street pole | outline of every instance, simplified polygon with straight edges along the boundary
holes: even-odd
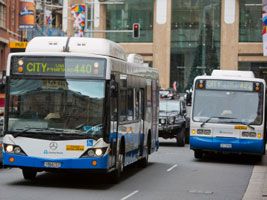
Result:
[[[43,27],[45,27],[46,23],[45,25],[46,18],[45,14],[46,8],[46,0],[43,0],[42,4],[43,12]]]

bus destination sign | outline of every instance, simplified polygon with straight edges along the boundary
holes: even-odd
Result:
[[[243,81],[239,81],[221,80],[206,80],[205,87],[207,88],[205,89],[223,90],[228,90],[245,91],[253,91],[254,89],[253,82]]]
[[[49,76],[84,77],[92,77],[105,78],[105,72],[106,60],[101,58],[67,57],[38,57],[28,56],[26,57],[16,56],[12,58],[12,64],[11,68],[12,70],[12,74],[16,75]]]

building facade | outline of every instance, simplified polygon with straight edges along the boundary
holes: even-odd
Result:
[[[0,0],[0,73],[2,73],[2,71],[6,69],[6,64],[7,58],[9,51],[9,45],[8,47],[9,42],[14,40],[16,41],[20,40],[19,21],[19,0]]]
[[[159,70],[161,86],[168,89],[175,80],[179,91],[183,92],[191,87],[194,77],[205,73],[210,74],[213,69],[252,70],[258,77],[267,79],[267,58],[263,56],[261,31],[262,27],[261,17],[262,9],[262,0],[145,0],[64,0],[56,1],[57,5],[52,1],[51,6],[47,5],[52,12],[52,17],[57,16],[57,20],[52,23],[63,30],[70,36],[74,35],[76,30],[84,32],[82,36],[87,37],[100,37],[107,38],[120,43],[128,53],[137,53],[142,55],[147,63]],[[13,40],[20,40],[20,32],[18,28],[19,0],[0,0],[0,70],[5,69],[8,51],[8,41]],[[131,32],[133,23],[140,23],[140,38],[133,38]],[[76,19],[72,16],[77,8]],[[84,5],[78,8],[72,7],[76,5]],[[72,25],[77,24],[77,19],[81,27]],[[65,35],[64,34],[53,34],[50,35]],[[84,15],[85,19],[79,18]],[[32,33],[33,38],[36,33]]]

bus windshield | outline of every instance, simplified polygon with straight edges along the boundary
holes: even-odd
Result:
[[[16,134],[20,133],[27,134],[32,134],[37,133],[43,135],[50,133],[59,133],[65,135],[79,135],[97,138],[103,137],[103,111],[105,88],[105,81],[89,80],[62,79],[54,80],[44,79],[40,80],[32,79],[10,79],[10,86],[9,101],[8,126],[7,131],[12,134]]]
[[[202,90],[196,89],[195,93],[194,102],[193,114],[192,119],[197,122],[204,122],[208,120],[210,124],[211,123],[244,123],[254,125],[261,125],[263,120],[263,95],[261,92],[233,91],[219,90],[221,91],[213,90]]]

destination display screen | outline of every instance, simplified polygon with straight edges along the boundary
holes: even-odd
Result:
[[[245,91],[254,91],[255,87],[255,84],[258,84],[258,87],[262,86],[259,84],[261,83],[257,83],[246,81],[234,81],[226,80],[205,80],[205,87],[206,89],[223,90],[228,90]]]
[[[37,57],[29,56],[25,57],[17,56],[12,58],[11,67],[11,73],[14,75],[50,76],[85,77],[91,77],[104,78],[106,70],[106,59],[96,58],[74,57]]]

